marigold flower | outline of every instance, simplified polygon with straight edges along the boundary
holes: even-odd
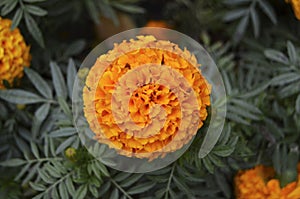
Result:
[[[107,144],[111,147],[117,149],[120,154],[132,157],[153,159],[179,149],[185,144],[189,142],[196,132],[191,130],[194,125],[197,129],[201,127],[208,114],[206,109],[210,104],[210,97],[211,87],[201,73],[197,68],[198,64],[195,56],[186,50],[182,50],[175,44],[168,41],[158,40],[152,36],[138,36],[136,40],[124,41],[119,44],[115,44],[114,48],[106,54],[100,56],[94,65],[90,70],[86,80],[86,85],[83,90],[84,109],[84,113],[91,130],[95,133],[95,137],[99,142]],[[195,120],[192,124],[185,122],[186,119],[191,119],[199,115],[199,121]],[[189,97],[190,93],[195,93],[195,103],[193,104],[192,97]],[[181,127],[187,129],[184,133],[180,132]],[[129,74],[131,78],[123,78]],[[116,109],[118,114],[113,114]],[[184,79],[187,83],[181,83]],[[153,83],[154,80],[160,83]],[[172,72],[168,67],[172,68]],[[134,91],[129,95],[130,91]],[[181,74],[180,79],[178,74]]]
[[[293,8],[294,12],[295,15],[298,20],[300,20],[300,0],[286,0],[286,2],[291,4]]]
[[[2,19],[0,16],[0,45],[1,43],[0,52],[0,89],[4,89],[3,81],[6,80],[11,86],[15,78],[21,78],[23,75],[23,70],[24,66],[29,68],[31,57],[29,51],[30,51],[30,47],[26,45],[26,44],[18,28],[16,28],[13,30],[10,29],[12,21],[8,19]]]
[[[272,167],[268,167],[261,165],[259,165],[251,169],[243,171],[239,171],[234,180],[235,184],[235,190],[237,199],[300,199],[300,162],[298,165],[298,181],[289,183],[289,184],[282,188],[280,187],[280,183],[278,179],[273,179],[275,176],[275,172]]]

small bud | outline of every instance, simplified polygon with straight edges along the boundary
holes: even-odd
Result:
[[[24,110],[26,106],[27,105],[21,104],[17,104],[16,107],[17,105],[17,109],[22,110]]]

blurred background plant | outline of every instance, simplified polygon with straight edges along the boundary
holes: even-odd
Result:
[[[154,198],[235,198],[234,177],[239,170],[248,169],[260,164],[273,167],[276,173],[274,177],[280,181],[281,188],[292,182],[297,182],[297,164],[299,160],[300,126],[300,23],[295,16],[299,10],[294,3],[274,0],[175,0],[152,1],[136,0],[55,0],[51,1],[39,0],[2,0],[0,3],[1,17],[12,19],[11,29],[19,28],[27,44],[31,46],[32,59],[30,68],[26,68],[24,76],[18,87],[0,90],[0,188],[0,198]],[[154,172],[143,174],[132,174],[113,170],[91,156],[81,144],[73,124],[71,105],[72,88],[78,67],[88,52],[102,40],[120,31],[136,27],[144,26],[150,21],[164,22],[167,26],[187,34],[202,44],[214,59],[222,75],[227,93],[227,114],[226,123],[221,136],[213,150],[206,157],[199,159],[198,154],[204,135],[205,127],[201,129],[188,151],[177,161],[165,168]]]

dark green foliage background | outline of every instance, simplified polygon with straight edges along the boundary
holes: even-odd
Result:
[[[32,63],[30,69],[25,69],[25,75],[19,87],[0,91],[0,198],[113,198],[203,198],[207,199],[234,198],[233,178],[237,171],[261,164],[273,166],[283,186],[296,179],[296,166],[299,160],[300,126],[300,22],[295,18],[291,6],[280,0],[178,0],[174,1],[118,0],[4,0],[0,2],[1,17],[13,19],[12,28],[19,27],[27,42],[31,45]],[[154,172],[142,174],[132,174],[113,170],[91,156],[81,144],[74,127],[71,108],[71,93],[77,70],[83,59],[98,41],[94,32],[95,24],[101,23],[100,16],[105,16],[111,19],[113,24],[118,25],[117,11],[128,13],[141,27],[149,19],[160,19],[172,24],[175,29],[189,35],[203,45],[214,59],[222,75],[227,93],[227,113],[225,127],[215,148],[203,159],[198,158],[198,154],[207,124],[200,130],[190,148],[180,159],[163,169]],[[76,148],[76,155],[72,158],[67,158],[64,152],[69,147]],[[16,104],[26,104],[25,109],[18,109]]]

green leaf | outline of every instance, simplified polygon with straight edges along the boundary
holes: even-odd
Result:
[[[230,156],[228,155],[232,154],[235,149],[234,147],[226,145],[222,145],[224,146],[216,146],[213,150],[212,152],[218,156],[225,157]]]
[[[241,5],[242,4],[249,3],[252,1],[250,0],[225,0],[224,2],[225,4],[233,6],[234,5]]]
[[[101,171],[104,176],[109,177],[110,175],[105,165],[103,165],[100,161],[96,161],[95,164],[100,171]]]
[[[269,3],[268,1],[264,0],[258,0],[258,3],[263,12],[267,15],[272,22],[273,24],[277,24],[277,20],[275,12],[273,8]]]
[[[100,187],[99,196],[100,197],[102,197],[106,192],[107,194],[107,192],[109,189],[111,185],[111,181],[107,181]]]
[[[30,13],[37,16],[43,16],[47,15],[47,11],[37,6],[31,5],[25,5],[25,9]]]
[[[236,42],[240,41],[245,32],[249,22],[249,16],[247,15],[245,15],[240,21],[234,34],[234,38],[233,38],[235,42]]]
[[[61,97],[66,100],[67,94],[67,90],[66,86],[62,73],[60,69],[56,63],[51,61],[50,64],[52,77],[53,83],[56,93],[57,97]]]
[[[39,158],[39,153],[37,145],[33,142],[30,143],[31,147],[31,150],[34,155],[38,160]]]
[[[229,184],[227,180],[221,172],[216,171],[216,174],[214,176],[219,187],[222,191],[226,197],[227,198],[231,198],[231,186],[229,186]]]
[[[130,186],[135,183],[141,178],[142,178],[143,174],[134,174],[121,183],[120,184],[121,187],[125,187],[125,188]]]
[[[246,117],[244,118],[255,120],[259,120],[261,119],[259,115],[253,113],[247,110],[246,110],[242,107],[230,105],[228,107],[227,105],[227,110],[230,112],[239,116]]]
[[[16,158],[8,160],[7,160],[3,162],[0,163],[1,166],[10,167],[15,167],[20,166],[26,163],[26,161],[22,159]]]
[[[229,101],[232,102],[234,104],[239,106],[245,110],[247,110],[247,111],[259,114],[263,114],[262,113],[257,107],[252,104],[249,103],[242,99],[236,99],[234,98]]]
[[[291,73],[285,73],[275,77],[271,80],[271,84],[275,86],[278,85],[282,85],[280,86],[296,81],[300,79],[300,74],[298,74],[294,72],[289,72]]]
[[[76,74],[76,69],[75,64],[73,60],[74,59],[69,59],[67,71],[67,81],[68,91],[70,99],[72,99],[73,87],[75,82]]]
[[[277,62],[287,65],[289,64],[288,58],[282,53],[279,51],[271,49],[268,49],[264,51],[265,56],[270,59]]]
[[[66,187],[64,183],[60,183],[59,186],[59,194],[61,199],[68,199],[69,197],[69,195],[67,191]]]
[[[77,190],[74,195],[74,198],[79,199],[84,199],[87,193],[87,186],[85,185],[81,185]]]
[[[23,2],[30,3],[34,3],[47,1],[45,0],[23,0]]]
[[[72,113],[66,101],[66,99],[65,101],[62,97],[58,97],[58,100],[60,107],[66,115],[70,118],[72,118]]]
[[[119,192],[117,188],[115,188],[112,192],[110,196],[110,199],[119,199]]]
[[[120,182],[128,178],[131,174],[132,173],[123,172],[119,172],[115,177],[114,175],[114,179],[116,182]]]
[[[153,187],[154,187],[156,183],[154,182],[144,182],[146,183],[142,183],[132,187],[126,192],[131,195],[142,193],[146,191],[148,191]]]
[[[60,172],[48,163],[48,164],[45,165],[45,169],[48,169],[46,170],[50,173],[49,174],[55,178],[60,178],[61,176]]]
[[[271,83],[270,81],[266,81],[262,83],[254,89],[248,92],[243,93],[239,95],[239,97],[244,98],[248,98],[253,97],[263,92]]]
[[[51,99],[53,98],[51,89],[45,80],[36,72],[31,69],[27,68],[24,69],[25,73],[36,89],[45,97],[49,99]]]
[[[90,16],[94,22],[94,23],[98,24],[100,23],[99,16],[99,10],[98,12],[97,7],[94,1],[92,0],[87,0],[85,1],[84,1],[87,8],[88,12]]]
[[[118,3],[116,2],[112,2],[111,5],[118,9],[120,9],[120,10],[134,14],[144,13],[146,11],[142,8],[137,6],[125,4]]]
[[[259,31],[260,27],[260,21],[258,15],[258,14],[253,6],[252,8],[251,6],[250,13],[251,19],[253,26],[254,34],[256,38],[258,37],[260,30]]]
[[[77,133],[76,129],[71,127],[66,127],[68,128],[62,128],[54,131],[49,134],[49,137],[64,137],[74,135]]]
[[[38,183],[30,182],[29,183],[30,185],[34,190],[39,191],[44,191],[46,188],[44,185],[39,183],[38,185]]]
[[[64,55],[66,57],[72,57],[70,56],[76,55],[83,51],[84,48],[86,44],[87,43],[83,40],[78,40],[70,44],[68,48],[65,50]],[[70,63],[71,58],[69,61],[69,65]],[[73,63],[74,65],[74,62]]]
[[[73,183],[71,177],[68,177],[65,182],[67,189],[68,190],[70,195],[73,196],[75,192],[75,188]]]
[[[50,108],[50,104],[46,103],[39,107],[35,113],[35,119],[36,117],[38,121],[43,122],[46,118],[49,112]]]
[[[297,97],[296,101],[295,105],[296,103],[295,108],[296,111],[299,115],[300,113],[300,93]]]
[[[41,31],[38,26],[36,22],[32,17],[31,15],[25,12],[24,14],[25,18],[25,22],[28,30],[33,37],[38,43],[43,49],[45,46],[43,36]]]
[[[13,30],[14,29],[18,26],[23,16],[23,11],[20,7],[15,13],[13,18],[12,21],[11,29]]]
[[[237,115],[233,113],[228,112],[226,115],[226,119],[227,117],[228,119],[236,122],[239,123],[247,125],[250,125],[250,122]]]
[[[33,93],[26,91],[18,89],[11,89],[9,90],[1,90],[0,93],[0,98],[5,100],[11,103],[18,104],[32,104],[36,103],[45,102],[46,100],[39,96]]]
[[[16,6],[18,2],[18,0],[9,0],[11,1],[6,2],[4,6],[2,7],[1,11],[1,15],[4,16],[11,12]]]
[[[243,9],[238,9],[227,12],[223,19],[225,22],[229,22],[237,19],[241,17],[246,15],[248,11],[248,9],[246,8],[241,8]]]
[[[288,41],[287,43],[287,47],[289,58],[292,64],[296,65],[297,63],[297,59],[298,61],[297,56],[298,58],[296,50],[292,42]]]
[[[65,150],[65,149],[71,145],[71,143],[73,143],[76,138],[77,137],[73,136],[71,137],[70,137],[61,143],[57,148],[55,153],[58,154]]]
[[[185,193],[188,197],[189,198],[193,198],[193,196],[192,192],[184,182],[185,181],[179,181],[181,180],[177,179],[177,177],[173,176],[173,180],[177,187],[184,192],[185,192]]]
[[[206,157],[202,159],[203,163],[205,167],[209,172],[209,173],[213,174],[214,172],[214,166],[208,157],[207,155]]]

